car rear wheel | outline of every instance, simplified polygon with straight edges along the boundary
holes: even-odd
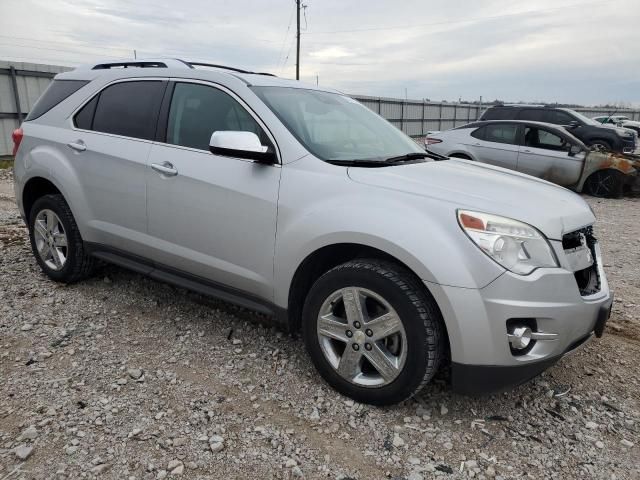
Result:
[[[616,170],[607,169],[594,172],[585,182],[584,191],[589,194],[596,197],[613,198],[618,198],[623,195],[624,187],[624,174]]]
[[[357,259],[334,268],[318,279],[308,294],[303,311],[303,335],[307,349],[315,366],[324,379],[339,392],[360,402],[381,405],[397,403],[414,395],[434,376],[445,355],[445,340],[441,315],[434,301],[418,280],[408,270],[388,261]]]
[[[34,203],[29,216],[29,227],[30,241],[33,253],[39,265],[45,274],[53,280],[65,283],[71,283],[79,280],[89,275],[94,268],[95,260],[87,254],[79,231],[70,209],[61,194],[43,196]]]

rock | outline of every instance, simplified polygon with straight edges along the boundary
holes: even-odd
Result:
[[[20,460],[24,461],[30,457],[33,451],[33,447],[32,446],[24,445],[24,444],[15,448],[14,451],[15,456]]]
[[[298,466],[296,466],[292,468],[292,474],[294,477],[295,478],[300,478],[304,477],[304,475],[300,467]]]
[[[399,434],[395,433],[394,435],[393,442],[392,442],[394,447],[399,448],[405,446],[405,442]]]
[[[184,465],[182,461],[178,460],[174,460],[170,461],[167,468],[170,472],[171,475],[182,475],[184,472]]]
[[[417,472],[411,472],[407,478],[407,480],[424,480],[424,476]]]
[[[196,470],[198,468],[198,464],[194,461],[190,461],[185,464],[185,465],[188,469],[192,470]]]
[[[173,440],[173,445],[176,447],[180,447],[186,445],[187,441],[188,440],[184,437],[178,437]]]
[[[36,427],[33,425],[31,425],[21,433],[17,440],[20,441],[29,440],[33,440],[37,438],[38,434]]]
[[[596,440],[595,445],[598,449],[603,449],[604,447],[604,443],[601,441],[597,441]]]
[[[102,474],[111,468],[111,465],[106,463],[105,463],[94,466],[91,470],[91,472],[96,475]]]
[[[448,407],[447,409],[446,405],[442,404],[440,410],[440,414],[443,416],[447,414],[448,412]]]
[[[286,459],[285,463],[285,467],[287,468],[291,468],[297,466],[297,464],[296,460],[292,459]]]
[[[161,470],[157,472],[156,479],[160,480],[166,478],[167,476],[167,471],[165,470]]]
[[[622,439],[620,442],[624,447],[631,448],[634,446],[634,443],[626,439]]]
[[[21,331],[30,331],[34,328],[33,327],[31,324],[27,323],[25,324],[23,324],[21,328]]]
[[[421,463],[420,459],[416,457],[410,456],[407,460],[409,464],[414,465],[418,465]]]
[[[73,445],[66,448],[65,451],[67,455],[71,455],[75,453],[79,448],[77,445]]]
[[[222,442],[211,442],[209,446],[211,451],[214,453],[217,453],[223,450],[224,448],[224,443]]]
[[[143,374],[142,370],[138,368],[129,368],[127,371],[128,374],[132,379],[137,380],[141,378]]]
[[[598,424],[592,421],[587,421],[589,422],[586,422],[585,426],[587,429],[591,429],[593,430],[598,428]]]
[[[310,420],[313,421],[318,421],[320,418],[319,412],[317,408],[314,407],[312,412],[309,417]]]

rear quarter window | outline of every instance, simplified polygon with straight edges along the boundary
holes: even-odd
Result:
[[[26,119],[27,122],[33,120],[43,115],[84,86],[89,83],[88,81],[78,80],[54,80],[48,87],[34,105]]]

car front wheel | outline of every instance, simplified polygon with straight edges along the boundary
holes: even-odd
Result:
[[[357,259],[335,267],[317,280],[308,294],[303,311],[303,336],[312,361],[324,379],[339,392],[360,402],[381,405],[397,403],[414,395],[435,375],[445,355],[445,338],[441,315],[433,299],[411,272],[391,262],[372,259]]]

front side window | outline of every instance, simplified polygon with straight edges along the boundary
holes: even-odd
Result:
[[[489,125],[486,127],[485,137],[485,141],[498,143],[509,144],[516,144],[517,129],[517,125],[498,124],[493,125]]]
[[[569,142],[564,139],[560,136],[546,130],[530,127],[525,127],[525,145],[528,147],[559,151],[568,151],[570,147]]]
[[[573,121],[575,121],[575,119],[567,113],[562,111],[553,110],[546,112],[545,119],[546,122],[558,125],[569,125]]]
[[[192,83],[176,83],[173,94],[168,119],[166,143],[209,151],[210,138],[215,131],[242,131],[255,133],[260,139],[262,144],[272,148],[271,143],[264,131],[252,116],[230,95],[216,88],[205,85]]]
[[[417,144],[394,126],[355,100],[339,94],[327,92],[287,87],[253,87],[254,91],[306,149],[318,158],[327,161],[350,161],[354,160],[383,161],[389,158],[414,153],[425,153]]]
[[[76,126],[95,131],[148,140],[153,140],[162,97],[166,83],[161,81],[131,81],[118,83],[107,87],[95,98],[84,106],[78,113],[74,119]]]

